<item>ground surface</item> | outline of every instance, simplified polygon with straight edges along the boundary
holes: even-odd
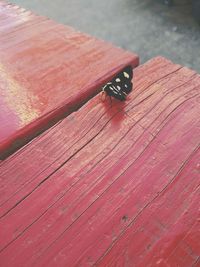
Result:
[[[191,14],[191,7],[190,0],[176,0],[174,7],[170,8],[163,5],[161,0],[103,0],[99,1],[95,0],[58,0],[54,1],[44,0],[10,0],[12,2],[37,12],[38,14],[47,16],[59,22],[70,25],[80,30],[104,39],[124,48],[135,52],[139,54],[142,62],[143,62],[157,55],[163,55],[177,63],[183,64],[200,72],[200,54],[199,50],[200,44],[200,28],[194,20]]]

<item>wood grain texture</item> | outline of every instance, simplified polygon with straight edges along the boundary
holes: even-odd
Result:
[[[35,15],[30,12],[11,4],[0,2],[0,122],[1,126],[0,137],[0,158],[3,158],[21,146],[40,132],[49,127],[60,119],[77,109],[84,103],[98,92],[101,86],[109,80],[115,74],[126,65],[132,65],[133,67],[138,65],[138,57],[134,54],[123,50],[103,41],[77,31],[70,27],[58,24],[46,18]]]
[[[200,212],[199,208],[200,196],[199,130],[200,126],[199,112],[200,90],[200,76],[193,71],[175,64],[163,58],[158,57],[135,69],[133,82],[134,90],[127,101],[123,103],[113,100],[111,107],[109,101],[102,103],[97,95],[81,108],[24,147],[0,165],[0,227],[1,231],[0,248],[0,261],[6,266],[147,266],[198,266],[200,251],[199,241],[200,235]]]

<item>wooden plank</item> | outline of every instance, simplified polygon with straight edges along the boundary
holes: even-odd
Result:
[[[123,50],[103,41],[77,31],[70,27],[58,24],[46,18],[35,15],[19,7],[4,2],[0,2],[0,112],[0,122],[1,126],[0,137],[0,158],[3,158],[21,146],[42,131],[79,107],[98,92],[100,87],[111,78],[114,74],[125,66],[131,64],[133,67],[138,65],[138,57],[134,54]]]
[[[92,99],[78,111],[71,115],[36,139],[1,164],[0,194],[1,198],[1,212],[0,227],[2,231],[0,260],[6,266],[87,266],[96,264],[100,266],[131,266],[135,263],[146,266],[149,261],[152,265],[168,266],[171,262],[179,264],[184,255],[188,267],[198,262],[199,247],[196,241],[199,237],[198,226],[199,211],[197,207],[200,200],[199,190],[200,180],[199,171],[199,109],[200,77],[195,72],[172,63],[162,58],[157,58],[134,70],[134,90],[125,104],[114,100],[111,108],[109,102],[102,103],[98,96]],[[159,248],[162,252],[160,262]],[[72,137],[76,137],[72,144]]]

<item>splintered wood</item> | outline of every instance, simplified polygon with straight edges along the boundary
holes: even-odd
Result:
[[[199,266],[200,246],[200,174],[199,128],[200,76],[193,71],[172,63],[164,58],[158,57],[135,69],[133,79],[134,89],[125,103],[113,99],[111,106],[109,100],[102,103],[97,95],[81,108],[28,144],[0,165],[0,227],[1,231],[0,246],[0,261],[4,267],[39,266],[137,266],[179,266],[184,267]]]

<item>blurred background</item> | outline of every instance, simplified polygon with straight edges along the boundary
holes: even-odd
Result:
[[[192,14],[192,0],[174,0],[174,6],[169,6],[164,4],[165,0],[70,0],[57,0],[53,1],[45,0],[11,0],[11,2],[31,10],[41,15],[44,15],[57,21],[58,22],[72,26],[79,30],[110,42],[125,49],[135,52],[139,55],[142,63],[155,56],[162,55],[172,60],[176,63],[182,64],[194,69],[200,73],[200,26],[194,18]]]

